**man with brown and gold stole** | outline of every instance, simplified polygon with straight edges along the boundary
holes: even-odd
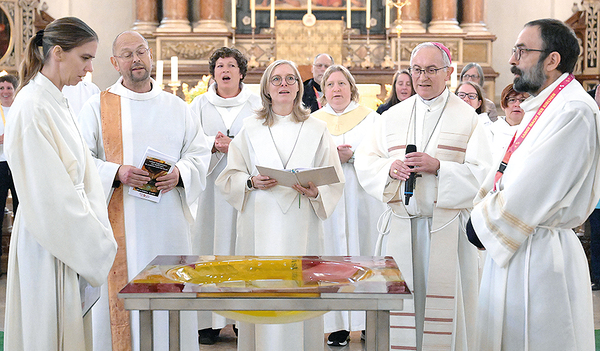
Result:
[[[427,42],[419,45],[412,52],[410,70],[416,94],[392,107],[377,120],[370,136],[365,139],[355,153],[355,166],[360,183],[367,192],[389,205],[387,230],[383,230],[383,253],[394,257],[409,287],[414,294],[414,301],[406,300],[405,311],[392,314],[391,345],[402,348],[422,350],[473,350],[478,280],[478,261],[477,250],[470,246],[463,229],[475,196],[491,162],[491,149],[482,128],[477,126],[478,117],[474,110],[447,89],[446,84],[452,73],[450,52],[443,44]]]
[[[137,32],[123,32],[114,40],[111,61],[116,70],[120,72],[121,78],[105,92],[90,99],[82,108],[79,117],[83,135],[95,158],[109,203],[109,213],[116,237],[126,234],[119,250],[126,246],[126,260],[114,266],[112,275],[125,274],[124,282],[131,279],[157,255],[176,254],[180,255],[191,254],[190,229],[195,211],[189,209],[206,185],[206,175],[211,153],[203,132],[186,103],[174,95],[164,92],[150,76],[152,65],[152,55],[146,40]],[[131,187],[142,187],[151,180],[147,171],[138,168],[149,146],[177,161],[171,173],[157,178],[156,186],[162,191],[158,203],[128,194]],[[94,326],[94,350],[110,350],[111,333],[108,315],[109,297],[113,330],[120,310],[113,307],[115,295],[122,286],[123,282],[112,285],[109,278],[109,286],[103,288],[103,296],[93,310]],[[181,340],[182,350],[198,350],[196,312],[184,312],[181,316],[182,335]],[[154,321],[155,338],[154,343],[156,349],[167,350],[168,327],[166,314],[155,314]],[[134,350],[139,349],[137,314],[132,313],[131,332]],[[113,345],[119,345],[126,337],[127,327],[122,333],[111,332]],[[122,345],[112,349],[123,350]]]

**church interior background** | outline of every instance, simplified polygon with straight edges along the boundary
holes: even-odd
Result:
[[[257,84],[266,66],[275,59],[290,59],[298,64],[303,80],[311,78],[310,66],[315,55],[325,52],[350,69],[360,87],[364,102],[372,108],[386,96],[385,84],[390,84],[395,70],[408,67],[412,48],[424,41],[439,41],[450,49],[455,70],[459,72],[469,62],[478,62],[484,69],[486,95],[498,104],[500,92],[512,79],[507,61],[517,35],[527,21],[547,17],[557,18],[566,22],[574,29],[581,43],[582,50],[575,77],[589,89],[600,81],[600,71],[598,67],[598,20],[599,0],[582,0],[576,3],[560,0],[360,0],[94,0],[0,0],[0,69],[15,74],[22,59],[27,40],[54,18],[76,16],[88,23],[99,35],[100,43],[94,64],[92,79],[102,90],[112,85],[119,75],[109,63],[112,41],[121,31],[133,29],[146,36],[153,53],[154,63],[153,76],[162,81],[165,90],[190,98],[207,83],[208,59],[213,51],[222,46],[234,46],[249,57],[249,68],[245,83]],[[8,236],[4,235],[3,244],[8,244]],[[455,78],[449,84],[456,87]]]

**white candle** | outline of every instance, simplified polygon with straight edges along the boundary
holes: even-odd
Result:
[[[452,69],[453,67],[453,72],[451,75],[451,87],[453,91],[458,85],[457,68],[457,62],[453,62],[451,65]]]
[[[173,82],[177,82],[178,80],[178,57],[176,56],[172,56],[171,59],[171,81]]]
[[[236,27],[236,13],[237,1],[235,0],[231,0],[232,2],[231,11],[232,25],[232,29],[235,29]]]
[[[156,70],[156,82],[159,86],[163,84],[163,78],[164,62],[163,60],[159,60],[157,61]]]
[[[274,28],[275,26],[275,4],[276,0],[271,0],[270,17],[270,28]]]
[[[368,29],[370,28],[371,10],[371,0],[366,0],[366,28]]]
[[[346,0],[346,10],[347,24],[347,28],[350,29],[351,29],[351,0]]]
[[[310,14],[311,14],[312,8],[312,0],[308,0],[307,5],[307,13]]]
[[[251,0],[250,2],[251,16],[251,28],[256,28],[255,17],[255,0]]]
[[[385,5],[385,28],[388,29],[390,28],[390,7],[387,1],[388,0],[386,0]]]

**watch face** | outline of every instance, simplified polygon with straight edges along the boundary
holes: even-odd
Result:
[[[250,189],[254,188],[253,187],[252,181],[250,177],[247,181],[247,187]]]

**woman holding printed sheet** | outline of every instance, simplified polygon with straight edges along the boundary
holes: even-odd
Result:
[[[246,118],[242,129],[229,145],[227,165],[215,182],[229,203],[239,211],[237,223],[236,255],[319,255],[323,253],[323,221],[332,213],[342,194],[344,183],[343,175],[336,146],[328,131],[325,123],[309,116],[309,111],[302,106],[303,87],[297,67],[292,61],[278,60],[271,64],[265,71],[260,84],[260,93],[263,105],[256,115]],[[315,350],[322,347],[322,317],[308,321],[279,325],[253,325],[241,322],[238,345],[241,351],[244,347],[252,347],[247,340],[256,340],[256,350]],[[305,187],[298,184],[288,187],[278,185],[277,180],[258,173],[256,165],[277,169],[314,168],[332,165],[335,169],[341,182],[317,187],[312,183]]]

